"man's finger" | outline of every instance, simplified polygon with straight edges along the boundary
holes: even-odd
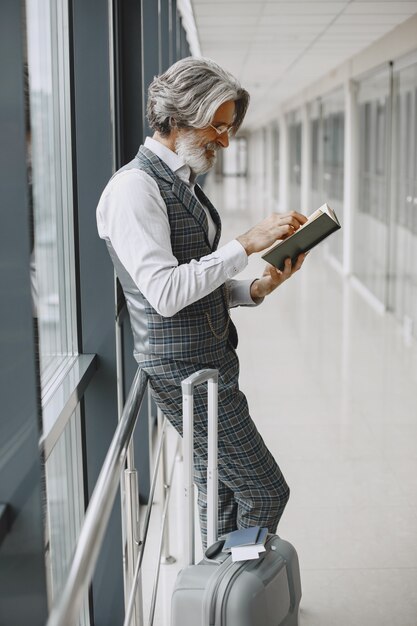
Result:
[[[298,271],[301,267],[305,259],[306,254],[300,254],[297,259],[296,266],[295,264],[294,271]]]
[[[285,261],[284,267],[283,274],[287,277],[291,275],[291,271],[292,267],[291,260],[290,258],[286,258]]]
[[[304,224],[307,220],[308,218],[304,215],[298,212],[294,211],[293,211],[288,214],[298,225],[300,225]]]

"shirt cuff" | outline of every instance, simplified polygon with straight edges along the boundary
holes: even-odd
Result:
[[[226,278],[228,279],[232,278],[243,270],[248,265],[248,256],[243,246],[235,239],[220,248],[216,252],[216,254],[222,261]]]
[[[255,301],[251,298],[250,290],[251,286],[254,281],[252,278],[248,280],[233,280],[228,284],[229,298],[229,307],[232,308],[238,306],[257,306],[263,302],[264,298],[260,298]]]

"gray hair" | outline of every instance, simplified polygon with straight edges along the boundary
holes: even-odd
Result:
[[[243,89],[237,79],[210,59],[204,58],[187,57],[176,62],[163,74],[154,78],[148,90],[147,116],[150,127],[164,136],[169,135],[173,126],[184,127],[205,128],[211,123],[215,113],[222,104],[228,101],[234,101],[236,109],[233,127],[235,134],[242,123],[249,104],[249,93]]]

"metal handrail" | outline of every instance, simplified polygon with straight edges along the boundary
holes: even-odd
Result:
[[[148,377],[142,370],[138,369],[133,382],[120,420],[111,443],[100,473],[87,510],[68,577],[59,600],[53,609],[47,622],[47,626],[68,626],[76,623],[79,616],[84,595],[87,589],[94,571],[108,521],[119,485],[120,477],[125,462],[127,451],[137,420],[141,404],[147,387]]]

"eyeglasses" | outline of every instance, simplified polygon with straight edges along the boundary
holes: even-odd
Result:
[[[229,137],[233,134],[234,130],[234,125],[230,126],[226,124],[222,124],[218,126],[217,127],[211,124],[207,125],[215,130],[218,136],[219,136],[227,132],[227,133]]]

